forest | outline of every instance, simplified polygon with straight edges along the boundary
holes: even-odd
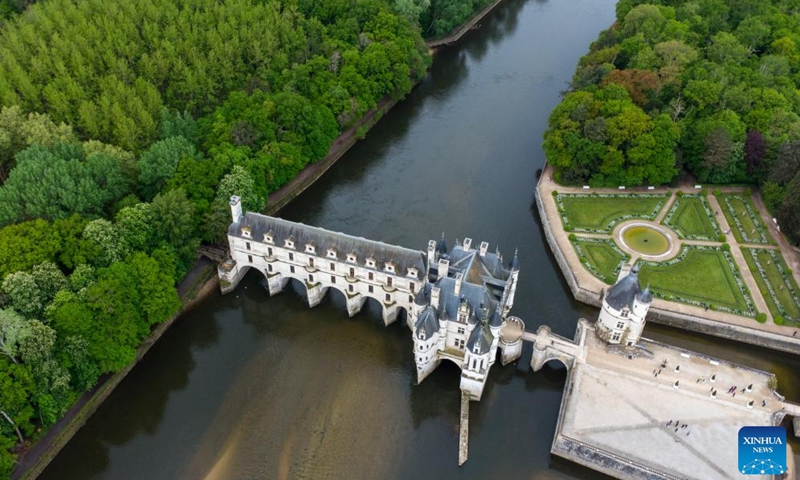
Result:
[[[304,166],[323,159],[337,136],[385,98],[401,99],[426,72],[431,60],[417,24],[382,0],[144,0],[133,2],[121,0],[1,0],[0,12],[6,19],[0,26],[0,353],[0,478],[9,477],[17,457],[104,375],[118,371],[133,362],[138,347],[154,325],[173,316],[182,306],[175,287],[193,264],[199,242],[223,243],[230,219],[228,200],[234,192],[242,196],[246,210],[263,210],[269,193],[292,179]]]
[[[669,184],[688,172],[703,184],[759,184],[765,202],[793,244],[800,243],[800,50],[800,17],[796,16],[797,2],[790,0],[621,0],[616,7],[616,22],[591,45],[589,53],[582,58],[560,104],[552,111],[543,146],[549,163],[554,166],[557,181],[569,185],[628,186]]]

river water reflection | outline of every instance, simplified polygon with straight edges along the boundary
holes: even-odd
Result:
[[[402,321],[384,329],[377,305],[368,303],[360,315],[347,319],[343,298],[333,291],[317,309],[306,308],[298,286],[270,300],[252,272],[235,292],[225,297],[215,294],[176,322],[48,468],[41,479],[140,479],[371,478],[606,478],[548,454],[566,373],[558,368],[529,373],[529,346],[518,364],[493,368],[482,401],[471,405],[469,462],[457,468],[459,399],[458,370],[447,361],[422,384],[415,386],[412,343]],[[520,248],[521,272],[514,312],[532,329],[545,322],[557,333],[572,338],[578,317],[595,318],[596,310],[574,302],[545,244],[533,203],[536,175],[544,160],[540,144],[549,114],[590,42],[614,21],[614,0],[507,0],[458,46],[439,52],[429,77],[392,111],[321,180],[280,213],[284,218],[419,249],[445,231],[451,244],[456,236],[498,244],[507,258]],[[783,393],[798,399],[797,358],[650,325],[645,332],[649,337],[777,372]]]

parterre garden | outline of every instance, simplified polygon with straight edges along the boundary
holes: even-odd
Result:
[[[616,225],[623,221],[637,219],[652,221],[659,218],[662,224],[676,232],[683,244],[678,256],[664,261],[635,260],[641,265],[640,281],[650,286],[655,297],[667,300],[764,320],[766,315],[760,315],[750,292],[742,277],[742,272],[750,270],[775,323],[797,325],[800,321],[800,290],[778,249],[768,246],[775,243],[751,200],[749,191],[738,193],[713,192],[731,230],[724,233],[705,193],[685,193],[679,191],[670,205],[666,194],[640,194],[554,193],[564,230],[570,232],[569,239],[584,267],[597,278],[610,285],[615,283],[622,265],[630,260],[630,256],[617,245],[611,235]],[[738,265],[724,234],[730,232],[739,243],[764,245],[764,248],[740,248],[747,265]]]

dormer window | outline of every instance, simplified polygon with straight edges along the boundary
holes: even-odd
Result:
[[[418,278],[418,273],[417,269],[413,268],[409,268],[408,271],[408,276],[414,278]]]
[[[294,249],[295,247],[295,242],[293,237],[291,237],[285,240],[285,247],[288,248]]]
[[[371,257],[366,259],[366,266],[370,268],[375,268],[376,262],[374,258]]]
[[[385,270],[390,273],[395,273],[395,265],[391,262],[387,262],[385,265]]]
[[[347,255],[347,261],[351,263],[356,263],[357,261],[357,257],[355,253],[351,253]]]
[[[241,229],[241,233],[244,238],[252,238],[251,231],[252,230],[248,227],[242,227]]]
[[[477,342],[476,342],[473,347],[473,353],[479,354],[480,352],[480,344]]]
[[[426,339],[426,335],[424,330],[420,330],[418,336],[420,340],[425,341]]]
[[[274,235],[272,231],[270,231],[264,234],[264,242],[270,244],[274,244]]]
[[[329,248],[327,251],[327,257],[329,258],[336,259],[337,257],[337,253],[336,249],[332,248]]]
[[[305,251],[306,253],[315,254],[315,246],[312,244],[306,244],[305,249]]]

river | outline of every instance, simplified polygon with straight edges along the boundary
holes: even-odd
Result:
[[[536,374],[529,371],[530,346],[516,365],[494,365],[481,402],[471,404],[469,462],[458,468],[459,375],[457,368],[446,361],[420,385],[415,385],[412,342],[402,320],[383,328],[378,307],[370,302],[356,318],[347,318],[343,297],[332,291],[322,305],[309,310],[297,285],[270,299],[252,272],[232,295],[214,294],[178,320],[45,471],[41,479],[392,479],[493,478],[522,479],[607,478],[549,454],[566,370],[548,367]],[[457,236],[498,245],[507,259],[519,247],[521,272],[513,314],[522,318],[531,331],[546,322],[556,333],[572,338],[578,317],[595,318],[598,312],[573,300],[546,245],[532,200],[538,170],[545,163],[540,143],[550,110],[556,105],[580,57],[594,38],[614,21],[614,0],[506,0],[458,45],[438,52],[429,76],[315,184],[280,213],[284,218],[413,248],[422,248],[445,232],[451,245]],[[778,373],[782,393],[800,399],[799,358],[648,324],[645,336]]]

